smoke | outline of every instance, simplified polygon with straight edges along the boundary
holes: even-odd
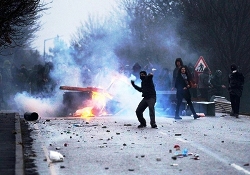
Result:
[[[27,93],[28,92],[24,92],[22,93],[18,93],[15,95],[14,100],[19,108],[16,109],[22,113],[29,112],[34,112],[38,113],[39,117],[55,117],[58,113],[62,106],[61,102],[62,100],[61,95],[57,94],[53,97],[49,98],[44,98],[34,97]]]
[[[72,48],[66,49],[60,42],[55,43],[54,50],[64,50],[53,55],[52,62],[54,66],[50,73],[52,79],[56,82],[56,86],[51,97],[41,97],[33,96],[28,93],[16,93],[14,99],[20,111],[27,112],[36,112],[43,117],[54,117],[58,116],[63,108],[68,107],[63,104],[65,91],[59,89],[60,86],[89,87],[95,87],[100,88],[106,91],[113,97],[112,101],[117,102],[114,110],[116,115],[129,114],[135,115],[134,111],[142,98],[140,93],[131,86],[130,81],[139,75],[132,73],[132,67],[135,62],[139,62],[143,70],[150,72],[154,72],[154,82],[156,86],[156,90],[171,90],[171,85],[172,71],[175,66],[174,62],[177,57],[181,57],[186,65],[190,62],[194,65],[199,56],[189,51],[188,43],[183,43],[177,33],[176,24],[169,24],[165,31],[159,31],[157,27],[155,30],[151,27],[153,44],[152,48],[160,48],[158,53],[152,52],[151,48],[147,48],[145,52],[145,57],[140,58],[141,45],[133,43],[129,46],[134,53],[134,55],[138,54],[139,56],[132,58],[124,57],[129,61],[123,61],[124,54],[119,53],[121,57],[117,57],[117,48],[122,48],[124,52],[127,51],[125,48],[134,40],[128,41],[127,35],[131,32],[124,30],[124,26],[116,25],[117,21],[108,21],[108,26],[104,26],[104,29],[99,34],[98,31],[94,40],[86,40],[85,45],[78,44],[81,51]],[[149,52],[156,54],[151,57],[147,57]],[[129,66],[128,70],[124,70],[127,62]],[[161,106],[163,102],[158,101],[157,105]],[[135,82],[140,86],[139,81]],[[77,38],[80,40],[85,38]],[[123,70],[121,73],[121,66]]]

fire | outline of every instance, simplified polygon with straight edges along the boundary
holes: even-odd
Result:
[[[79,116],[86,119],[87,118],[102,115],[106,115],[107,113],[105,109],[106,104],[107,100],[108,99],[112,99],[112,96],[108,93],[104,92],[100,92],[92,91],[92,95],[91,100],[88,101],[85,106],[88,106],[81,109],[78,109],[74,114],[74,116]]]
[[[83,118],[93,117],[94,115],[92,112],[93,107],[87,107],[80,109],[75,112],[74,116],[79,116]]]

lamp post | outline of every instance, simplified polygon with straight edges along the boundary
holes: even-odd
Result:
[[[46,49],[45,51],[46,45],[46,41],[53,40],[51,39],[59,38],[58,34],[56,37],[50,38],[44,40],[44,53],[43,58],[44,56],[44,61],[45,63],[46,55]]]

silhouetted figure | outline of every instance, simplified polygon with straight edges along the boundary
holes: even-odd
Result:
[[[143,98],[139,104],[136,110],[136,114],[139,122],[140,122],[140,125],[137,127],[140,128],[146,127],[146,121],[144,117],[143,118],[143,113],[147,107],[149,108],[150,122],[151,127],[153,128],[157,128],[157,126],[155,120],[155,109],[156,97],[156,93],[154,84],[153,79],[153,75],[154,74],[150,73],[147,75],[146,71],[141,71],[139,75],[140,75],[141,83],[141,87],[137,86],[134,81],[131,80],[131,83],[134,88],[140,92],[142,92],[142,96]]]
[[[232,64],[231,67],[231,73],[229,74],[228,81],[229,84],[228,89],[230,97],[231,104],[232,110],[230,114],[231,116],[235,116],[237,119],[239,115],[240,101],[240,97],[242,96],[244,81],[244,77],[242,73],[240,72],[238,72],[237,67],[235,64]]]
[[[174,89],[175,85],[176,78],[180,67],[183,66],[183,62],[181,58],[176,58],[175,63],[175,69],[173,70],[172,85],[172,91]]]
[[[206,67],[203,72],[199,75],[199,80],[198,85],[200,94],[201,94],[200,96],[203,100],[208,101],[210,100],[209,95],[209,88],[211,88],[210,81],[210,73],[208,68]]]
[[[227,88],[225,87],[227,86],[223,85],[222,80],[222,71],[220,70],[216,70],[214,74],[211,78],[210,80],[211,86],[211,96],[215,95],[216,96],[222,96],[223,94],[223,89]]]

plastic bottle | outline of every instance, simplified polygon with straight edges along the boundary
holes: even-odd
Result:
[[[186,148],[184,148],[182,152],[182,154],[185,158],[188,154],[188,149]]]

